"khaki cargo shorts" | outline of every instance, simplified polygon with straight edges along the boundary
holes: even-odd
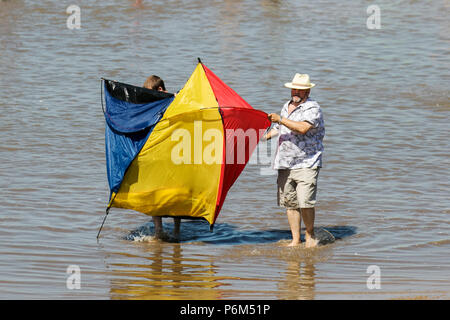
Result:
[[[282,169],[278,170],[278,177],[277,181],[278,189],[278,205],[287,209],[312,208],[316,205],[317,181],[320,168],[302,168],[300,169]]]

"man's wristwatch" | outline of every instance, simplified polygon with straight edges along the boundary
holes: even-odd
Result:
[[[282,116],[280,116],[280,121],[279,119],[278,124],[281,124],[282,120]]]

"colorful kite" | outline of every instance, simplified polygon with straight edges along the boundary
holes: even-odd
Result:
[[[104,111],[106,122],[105,136],[107,173],[110,190],[110,199],[105,220],[110,207],[131,209],[152,216],[192,218],[204,218],[213,227],[229,190],[244,168],[264,131],[270,124],[266,113],[254,109],[204,65],[200,61],[182,90],[176,95],[147,89],[104,79],[105,106]]]

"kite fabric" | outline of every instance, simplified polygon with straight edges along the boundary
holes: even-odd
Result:
[[[106,122],[105,135],[106,164],[110,195],[108,207],[131,209],[152,216],[165,216],[189,218],[203,218],[213,227],[229,190],[243,170],[263,133],[270,125],[267,114],[253,108],[200,61],[190,78],[177,95],[147,89],[109,80],[103,79],[105,107],[104,112]]]

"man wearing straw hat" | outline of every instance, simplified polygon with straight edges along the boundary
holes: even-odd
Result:
[[[291,98],[282,108],[280,115],[273,113],[268,115],[269,120],[275,124],[265,137],[267,140],[279,134],[278,147],[274,162],[274,169],[278,169],[278,204],[286,209],[288,220],[292,235],[292,241],[288,246],[296,246],[300,244],[301,223],[302,217],[305,225],[305,247],[315,247],[318,243],[314,234],[314,224],[318,174],[322,165],[323,139],[325,132],[323,117],[321,109],[318,103],[309,97],[310,89],[316,85],[310,82],[309,75],[297,73],[291,82],[285,83],[286,87],[291,89]]]

